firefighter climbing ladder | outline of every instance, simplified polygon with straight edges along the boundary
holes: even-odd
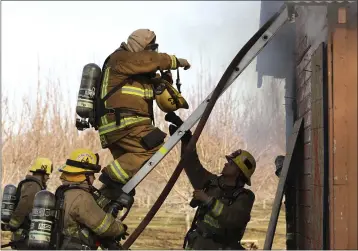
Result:
[[[296,15],[294,11],[294,6],[289,3],[285,3],[281,8],[274,16],[263,25],[260,29],[239,52],[225,72],[221,80],[226,82],[219,96],[223,94],[251,62],[256,56],[267,44],[283,25],[289,22],[294,22]],[[199,106],[178,129],[165,143],[144,165],[123,187],[123,192],[128,194],[130,192],[146,177],[167,154],[171,151],[180,140],[183,135],[195,125],[204,113],[214,92],[214,90]]]

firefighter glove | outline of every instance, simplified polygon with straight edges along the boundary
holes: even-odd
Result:
[[[188,131],[186,131],[186,132],[182,138],[181,137],[182,142],[187,143],[189,142],[192,136],[192,134],[190,130]],[[173,124],[170,124],[169,127],[169,131],[171,137],[174,133],[175,133],[178,128],[178,127]]]
[[[115,219],[116,217],[117,219],[118,214],[120,209],[119,206],[115,205],[112,205],[109,210],[109,211]]]
[[[4,231],[10,231],[10,226],[7,224],[1,223],[1,230]]]
[[[170,70],[163,72],[161,76],[161,78],[167,81],[172,84],[173,84],[173,80],[172,75]]]
[[[116,236],[115,240],[117,241],[126,240],[126,236],[130,235],[129,234],[127,231],[128,228],[126,224],[122,224],[123,228],[124,228],[123,233],[117,236]]]
[[[202,190],[195,190],[193,193],[193,199],[201,201],[205,206],[207,206],[211,204],[214,198],[208,195]]]
[[[185,71],[186,70],[189,69],[191,66],[187,60],[185,60],[187,59],[177,58],[177,60],[179,67],[183,67]]]

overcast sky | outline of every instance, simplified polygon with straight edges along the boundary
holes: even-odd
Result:
[[[82,69],[84,65],[90,62],[94,62],[101,65],[108,54],[114,51],[128,36],[133,31],[139,28],[148,28],[155,31],[160,51],[180,57],[187,58],[192,65],[191,69],[181,74],[184,92],[185,85],[194,84],[197,78],[197,74],[201,67],[199,58],[203,58],[204,63],[203,67],[209,70],[209,65],[215,79],[218,79],[239,50],[256,31],[259,25],[260,1],[204,2],[181,1],[177,2],[143,2],[103,1],[79,2],[69,1],[63,2],[55,1],[27,2],[7,1],[2,3],[1,24],[1,78],[2,92],[19,95],[32,94],[37,84],[37,71],[38,59],[41,69],[41,79],[48,77],[54,80],[59,79],[65,91],[69,86],[71,90],[71,105],[75,105]],[[257,83],[252,83],[254,89]]]

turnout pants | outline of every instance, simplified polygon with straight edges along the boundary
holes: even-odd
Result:
[[[160,148],[163,145],[166,134],[159,129],[150,124],[146,125],[142,125],[131,128],[124,131],[112,132],[106,136],[107,146],[113,155],[114,161],[105,167],[101,171],[113,181],[123,185],[127,183],[140,169]],[[108,193],[116,193],[116,191],[110,188],[111,192],[107,191],[106,195],[113,198]],[[104,187],[100,190],[109,190],[104,188]]]

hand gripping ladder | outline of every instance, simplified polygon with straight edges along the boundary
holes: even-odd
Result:
[[[293,5],[285,4],[279,11],[268,20],[240,51],[236,56],[225,72],[220,82],[225,81],[226,83],[219,96],[221,96],[231,85],[262,49],[263,49],[270,40],[285,23],[289,21],[293,22],[295,17]],[[128,194],[130,192],[146,177],[167,154],[171,151],[180,140],[183,135],[195,125],[202,116],[213,94],[213,91],[209,95],[167,141],[122,188],[123,192]]]

